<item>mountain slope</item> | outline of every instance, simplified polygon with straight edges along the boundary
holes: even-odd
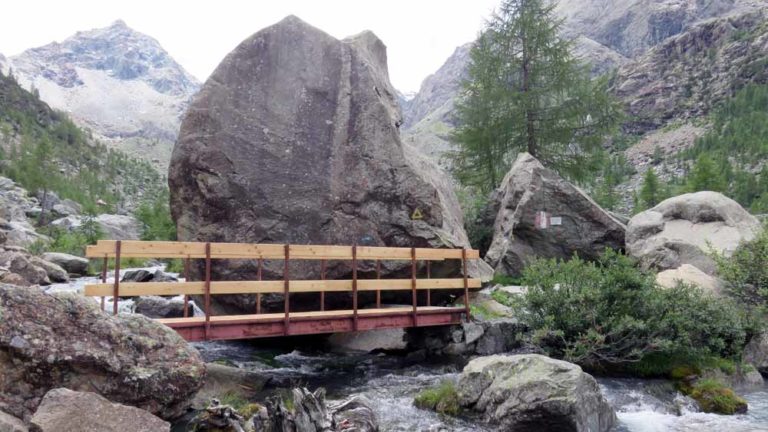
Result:
[[[24,87],[37,90],[41,98],[55,108],[69,113],[78,124],[91,130],[105,142],[134,155],[155,161],[159,169],[166,166],[177,134],[181,115],[199,87],[199,82],[174,61],[156,40],[131,29],[122,21],[117,21],[109,27],[78,33],[62,42],[31,49],[10,59],[14,74]]]

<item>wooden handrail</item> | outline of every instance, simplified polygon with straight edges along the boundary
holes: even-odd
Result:
[[[197,242],[128,241],[121,241],[121,258],[206,258],[205,242]],[[285,255],[284,245],[277,244],[215,243],[211,242],[210,259],[266,259],[283,260]],[[353,260],[352,246],[306,245],[289,245],[289,252],[292,260]],[[356,252],[356,260],[402,260],[407,261],[411,259],[411,248],[358,246]],[[462,249],[447,249],[415,248],[416,260],[440,261],[447,259],[462,259]],[[99,240],[96,245],[86,247],[86,258],[114,258],[116,254],[116,240]],[[479,251],[472,249],[466,249],[466,259],[479,259]]]

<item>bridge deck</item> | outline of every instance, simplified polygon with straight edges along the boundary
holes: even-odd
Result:
[[[286,330],[286,322],[284,313],[269,313],[242,315],[209,316],[210,326],[208,340],[246,339],[292,335],[304,335],[355,331],[355,310],[326,310],[328,311],[290,312]],[[357,331],[390,328],[460,324],[465,311],[465,307],[449,307],[419,306],[416,312],[416,321],[414,325],[414,316],[412,307],[403,307],[364,309],[357,309]],[[202,317],[172,318],[155,320],[172,328],[189,341],[199,341],[206,340],[205,332],[206,318]]]

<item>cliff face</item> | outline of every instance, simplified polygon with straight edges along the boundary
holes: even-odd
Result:
[[[36,89],[42,99],[53,107],[69,113],[78,124],[92,130],[99,138],[139,157],[154,160],[159,167],[165,168],[178,132],[181,117],[191,98],[198,91],[199,83],[169,56],[157,41],[128,27],[123,21],[117,21],[109,27],[78,33],[62,42],[31,49],[10,59],[10,65],[19,82],[28,89]]]

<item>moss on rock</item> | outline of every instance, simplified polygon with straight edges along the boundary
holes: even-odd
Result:
[[[697,401],[704,412],[730,415],[737,414],[746,413],[748,408],[747,402],[742,398],[735,394],[733,390],[714,380],[708,379],[703,379],[690,386],[688,394]]]
[[[442,414],[453,415],[459,415],[460,409],[458,395],[454,383],[450,381],[445,381],[437,387],[426,389],[419,393],[414,399],[414,405],[419,408],[432,410]]]

